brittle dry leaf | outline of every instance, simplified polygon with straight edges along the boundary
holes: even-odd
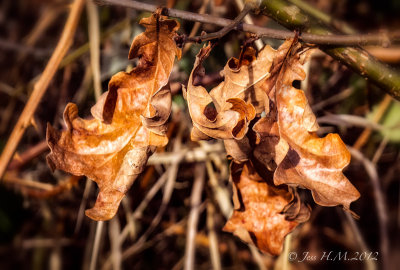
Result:
[[[231,170],[232,180],[234,188],[234,211],[231,217],[224,226],[223,230],[233,233],[246,243],[253,244],[263,251],[275,255],[281,252],[285,236],[293,230],[299,223],[293,220],[288,220],[283,212],[285,208],[292,200],[293,196],[289,191],[282,187],[275,187],[267,184],[265,180],[258,175],[250,161],[240,165],[232,163]]]
[[[349,164],[350,155],[338,134],[330,134],[321,139],[315,134],[318,127],[315,116],[312,111],[303,92],[291,86],[295,80],[304,80],[305,74],[302,66],[308,54],[300,50],[300,45],[291,39],[286,41],[276,52],[267,45],[256,59],[254,52],[244,50],[246,61],[230,60],[224,69],[225,81],[208,93],[203,87],[194,84],[195,78],[203,72],[201,64],[211,50],[210,46],[203,48],[198,55],[188,86],[187,98],[190,112],[193,122],[192,139],[196,140],[212,138],[223,139],[228,154],[233,158],[232,168],[234,191],[235,212],[224,229],[234,233],[246,242],[254,244],[263,251],[277,255],[281,250],[284,236],[294,228],[298,223],[306,221],[310,215],[310,209],[302,203],[296,189],[298,186],[310,189],[316,203],[326,206],[342,205],[348,211],[351,203],[359,197],[359,193],[343,174],[342,169]],[[262,111],[266,112],[266,117],[256,118]],[[251,129],[247,129],[253,118],[255,122]],[[245,72],[241,73],[242,67],[248,67]]]
[[[298,46],[289,45],[293,41],[289,40],[280,48],[288,52],[276,81],[275,89],[276,103],[280,140],[285,142],[280,142],[279,149],[286,148],[287,152],[283,159],[281,158],[276,159],[277,167],[274,177],[275,184],[299,185],[311,190],[315,202],[324,206],[330,206],[343,205],[344,209],[349,210],[350,203],[358,199],[360,194],[344,175],[342,171],[349,163],[351,156],[345,145],[338,134],[329,134],[323,138],[319,138],[316,134],[318,127],[315,116],[310,107],[303,91],[292,86],[294,80],[304,80],[306,75],[302,67],[303,62],[298,51]]]
[[[196,76],[204,76],[204,69],[201,64],[208,56],[211,50],[211,44],[201,49],[197,57],[188,83],[188,87],[186,95],[190,114],[193,122],[192,139],[195,140],[208,139],[209,137],[221,139],[242,139],[247,132],[249,123],[255,116],[263,111],[265,106],[266,98],[265,90],[263,90],[263,84],[269,76],[269,69],[274,58],[274,51],[271,47],[267,46],[256,56],[255,50],[248,46],[242,53],[240,59],[231,58],[227,63],[223,71],[225,78],[226,79],[208,93],[206,89],[200,85],[196,85]]]
[[[138,175],[143,170],[148,158],[157,146],[164,146],[169,141],[165,135],[165,124],[170,114],[171,96],[169,89],[165,88],[174,63],[175,56],[180,57],[181,50],[177,48],[173,39],[179,26],[178,22],[155,13],[150,17],[142,19],[139,23],[146,27],[146,31],[135,38],[132,44],[129,54],[129,59],[139,57],[139,65],[129,73],[120,72],[113,76],[109,83],[109,91],[103,94],[96,105],[92,109],[92,115],[96,118],[91,120],[85,120],[78,117],[78,108],[73,104],[67,105],[63,116],[68,130],[61,132],[57,131],[48,124],[47,139],[51,152],[47,157],[49,165],[53,170],[57,168],[76,175],[85,175],[97,183],[100,190],[94,207],[86,211],[86,215],[95,220],[107,220],[112,218],[118,209],[120,202]]]

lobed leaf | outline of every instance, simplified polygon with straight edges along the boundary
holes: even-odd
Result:
[[[299,223],[293,220],[288,220],[283,212],[285,208],[292,200],[293,196],[288,190],[283,187],[275,187],[268,184],[255,170],[250,161],[240,165],[232,163],[231,172],[234,189],[234,196],[235,208],[231,217],[224,226],[223,230],[233,233],[245,242],[256,245],[261,251],[276,255],[280,253],[282,249],[285,236],[293,230]]]
[[[109,83],[109,90],[103,94],[91,111],[95,119],[87,120],[78,117],[78,110],[75,104],[68,104],[64,112],[64,120],[68,130],[60,132],[48,125],[47,134],[47,141],[51,151],[47,158],[49,165],[53,170],[57,168],[76,175],[85,175],[97,183],[100,190],[94,207],[86,211],[86,215],[95,220],[107,220],[112,218],[118,210],[120,202],[134,181],[144,168],[148,158],[157,146],[163,146],[167,144],[168,140],[165,134],[166,128],[165,124],[170,114],[171,106],[171,96],[169,88],[165,88],[174,63],[175,56],[180,57],[181,51],[177,48],[173,39],[179,26],[178,22],[156,13],[149,17],[143,19],[139,22],[146,27],[146,31],[135,38],[131,46],[128,59],[139,57],[139,62],[136,68],[129,72],[120,72],[113,76]]]
[[[263,84],[270,75],[269,70],[272,64],[274,57],[274,51],[271,47],[267,46],[256,56],[256,51],[250,47],[246,47],[241,56],[240,59],[232,58],[228,61],[223,71],[225,77],[223,82],[209,92],[202,86],[195,83],[197,76],[204,76],[204,69],[201,64],[208,56],[212,48],[210,44],[202,48],[196,58],[195,64],[189,79],[186,97],[190,114],[193,122],[192,139],[197,140],[212,138],[225,139],[241,139],[247,134],[249,122],[258,114],[264,110],[265,104],[268,100],[266,96]]]
[[[350,203],[359,198],[358,190],[347,180],[342,171],[350,162],[350,155],[343,142],[337,134],[330,134],[320,139],[316,134],[318,127],[315,116],[307,102],[304,92],[291,86],[295,80],[304,80],[305,73],[302,67],[308,55],[295,40],[291,39],[284,42],[276,51],[267,46],[256,56],[254,50],[245,47],[239,59],[230,59],[224,69],[225,80],[209,92],[203,87],[195,84],[196,77],[205,74],[201,64],[209,54],[212,46],[203,47],[198,55],[188,85],[187,96],[188,106],[193,122],[192,139],[196,140],[212,138],[223,139],[228,155],[232,158],[231,173],[234,190],[235,210],[224,229],[233,233],[246,242],[254,244],[262,251],[277,255],[281,250],[284,237],[299,223],[307,221],[310,215],[310,209],[303,204],[297,192],[297,187],[310,189],[316,203],[325,206],[343,205],[344,209],[350,211]],[[266,117],[261,117],[261,112],[265,112]]]
[[[330,206],[343,205],[344,209],[349,210],[350,203],[358,199],[360,195],[357,190],[344,175],[342,171],[349,163],[351,156],[345,145],[338,134],[328,134],[325,138],[320,138],[315,134],[319,128],[314,115],[302,90],[297,89],[292,86],[293,81],[298,80],[304,80],[305,74],[302,65],[302,60],[296,47],[291,47],[293,51],[288,51],[284,64],[276,82],[276,103],[280,138],[286,142],[288,146],[286,155],[283,160],[277,160],[278,166],[275,173],[274,180],[275,184],[299,185],[311,190],[315,202],[324,206]],[[292,41],[285,41],[288,43]]]

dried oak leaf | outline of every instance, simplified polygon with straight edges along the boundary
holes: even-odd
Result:
[[[360,194],[344,175],[342,171],[350,162],[350,154],[345,145],[338,134],[329,134],[323,138],[317,137],[316,132],[319,127],[303,91],[291,86],[295,80],[304,80],[306,75],[302,67],[305,58],[301,57],[299,50],[299,44],[293,44],[292,40],[288,40],[280,48],[286,56],[276,80],[275,91],[277,114],[277,122],[280,140],[274,149],[278,155],[274,158],[278,166],[275,172],[274,181],[276,185],[284,184],[304,187],[310,190],[316,203],[323,206],[330,206],[343,205],[344,209],[349,210],[350,203],[358,199]],[[274,135],[278,135],[275,128]],[[286,151],[286,155],[281,154]]]
[[[255,50],[248,46],[242,53],[240,59],[231,58],[227,63],[223,71],[224,79],[220,84],[209,92],[202,85],[196,85],[196,77],[204,75],[204,69],[202,63],[208,56],[211,50],[211,44],[202,48],[196,58],[195,64],[189,79],[186,97],[190,114],[193,122],[192,140],[197,140],[213,138],[226,140],[231,139],[239,140],[243,138],[248,130],[248,124],[256,115],[261,113],[264,109],[266,100],[266,92],[263,88],[263,84],[269,76],[269,68],[271,67],[274,56],[275,50],[268,46],[261,50],[257,56]]]
[[[231,169],[231,173],[234,190],[234,212],[222,230],[233,233],[246,243],[253,244],[258,247],[261,251],[276,255],[281,252],[285,236],[293,230],[299,223],[294,220],[288,220],[286,216],[283,212],[289,203],[293,200],[293,196],[288,190],[283,187],[275,187],[267,184],[255,170],[250,161],[243,164],[238,164],[232,163]]]
[[[130,72],[120,72],[113,76],[109,83],[109,90],[103,94],[96,105],[92,107],[92,115],[96,118],[89,120],[79,119],[77,105],[69,103],[66,107],[64,113],[64,120],[67,127],[67,131],[59,132],[48,124],[47,135],[47,141],[51,151],[47,158],[49,166],[53,169],[60,169],[75,175],[85,175],[97,183],[100,190],[94,207],[86,211],[86,215],[95,220],[109,220],[114,216],[123,197],[146,164],[148,158],[157,146],[164,146],[169,141],[165,135],[165,124],[170,114],[171,100],[170,90],[165,88],[175,60],[175,56],[180,57],[180,51],[176,46],[173,39],[179,26],[178,22],[155,13],[150,17],[142,19],[139,23],[146,27],[146,31],[135,38],[132,44],[129,54],[129,59],[139,57],[139,64]]]

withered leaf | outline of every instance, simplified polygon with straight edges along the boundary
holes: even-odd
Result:
[[[267,46],[256,56],[254,48],[248,47],[242,52],[240,59],[231,58],[228,62],[223,71],[225,77],[223,82],[209,92],[202,86],[194,84],[197,76],[203,76],[204,70],[201,63],[207,58],[211,50],[211,44],[199,50],[188,84],[186,96],[191,117],[193,122],[192,139],[197,140],[210,138],[227,139],[242,139],[247,132],[249,123],[256,115],[261,113],[264,109],[266,100],[266,92],[263,88],[263,84],[269,76],[269,69],[274,58],[274,51],[271,47]]]
[[[180,57],[181,52],[176,46],[173,39],[179,26],[178,22],[156,13],[149,17],[143,19],[139,22],[146,27],[146,31],[135,38],[132,44],[129,54],[129,59],[139,57],[139,64],[130,72],[120,72],[113,76],[109,83],[109,90],[103,94],[96,105],[92,107],[92,115],[96,118],[89,120],[78,118],[78,110],[75,104],[67,104],[64,113],[64,120],[67,127],[67,131],[59,132],[48,124],[47,135],[47,141],[51,151],[47,158],[50,166],[53,170],[57,168],[76,175],[85,175],[97,183],[100,190],[94,207],[86,211],[86,215],[95,220],[107,220],[112,218],[118,209],[120,202],[136,178],[144,168],[148,158],[157,146],[163,146],[167,144],[168,140],[165,134],[166,128],[165,124],[169,116],[171,107],[171,95],[169,89],[165,87],[167,83],[176,57]]]
[[[233,233],[246,243],[253,244],[258,247],[261,251],[276,255],[280,253],[282,249],[285,236],[293,230],[299,223],[294,220],[288,220],[286,216],[283,212],[285,208],[292,200],[293,196],[288,190],[283,187],[275,187],[267,184],[267,182],[258,175],[250,161],[243,164],[238,164],[232,163],[231,169],[231,173],[234,190],[234,211],[231,217],[225,225],[224,230]]]
[[[208,93],[203,87],[195,85],[194,79],[203,73],[201,64],[210,52],[210,46],[203,48],[198,55],[188,86],[187,98],[190,112],[193,122],[192,139],[196,140],[212,138],[223,139],[228,153],[233,159],[232,172],[234,191],[235,212],[223,229],[234,233],[246,242],[254,244],[263,251],[275,254],[280,252],[284,236],[300,222],[306,221],[310,215],[310,209],[302,203],[295,187],[310,189],[316,203],[325,206],[343,205],[344,209],[349,210],[350,204],[359,197],[359,193],[343,174],[342,170],[350,163],[350,155],[338,134],[330,134],[320,139],[316,134],[318,127],[315,116],[312,111],[303,92],[291,86],[295,80],[302,80],[306,77],[302,66],[308,54],[301,50],[300,44],[288,39],[276,52],[267,46],[257,57],[250,51],[244,53],[246,61],[230,60],[225,68],[225,81]],[[248,66],[247,72],[256,70],[265,75],[254,81],[258,82],[249,86],[252,76],[248,73],[240,74],[240,69]],[[268,56],[268,62],[256,62],[264,50]],[[256,121],[251,129],[247,129],[252,118]],[[235,78],[238,82],[232,84],[229,78]],[[264,110],[266,117],[259,115]],[[258,91],[264,91],[263,96]],[[242,78],[244,83],[240,84]]]
[[[275,184],[298,185],[311,190],[315,202],[324,206],[330,206],[343,205],[344,209],[350,209],[350,203],[358,199],[360,194],[344,175],[342,171],[350,162],[350,154],[345,145],[338,134],[329,134],[323,138],[319,138],[316,134],[318,127],[315,117],[302,90],[297,89],[292,86],[294,80],[304,80],[306,76],[302,66],[304,60],[298,51],[299,45],[292,45],[293,41],[289,40],[280,48],[287,54],[275,84],[275,92],[280,140],[279,145],[274,149],[278,152],[286,152],[286,156],[281,155],[275,159],[278,166],[275,172],[274,180]]]

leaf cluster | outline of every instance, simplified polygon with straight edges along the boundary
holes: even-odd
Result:
[[[350,155],[338,134],[329,134],[321,139],[316,134],[318,124],[303,92],[293,86],[293,81],[306,79],[302,66],[307,59],[308,51],[293,39],[289,39],[277,51],[268,46],[258,52],[250,46],[244,46],[239,59],[231,58],[223,69],[224,81],[209,92],[198,83],[205,72],[202,64],[213,50],[211,45],[203,47],[198,54],[184,94],[193,123],[191,138],[196,141],[214,138],[223,140],[228,155],[231,159],[231,178],[234,189],[234,213],[225,226],[224,230],[232,232],[246,242],[254,244],[265,253],[277,254],[281,252],[284,237],[298,225],[309,218],[310,208],[301,201],[297,191],[298,187],[311,190],[315,202],[324,206],[342,205],[349,212],[350,203],[358,199],[359,193],[341,171],[350,163]],[[146,31],[135,38],[130,49],[129,59],[139,57],[139,65],[130,72],[119,72],[111,78],[108,89],[91,110],[94,119],[87,120],[79,118],[76,105],[68,104],[63,115],[68,130],[60,132],[48,125],[47,140],[52,152],[48,155],[48,163],[52,169],[60,169],[76,175],[85,175],[96,182],[100,189],[95,206],[86,211],[86,215],[95,220],[109,220],[115,215],[122,199],[146,164],[148,157],[160,146],[167,145],[166,126],[171,110],[171,93],[168,87],[168,81],[176,57],[180,58],[181,51],[173,41],[180,24],[176,21],[168,19],[158,12],[139,22],[146,27]]]

